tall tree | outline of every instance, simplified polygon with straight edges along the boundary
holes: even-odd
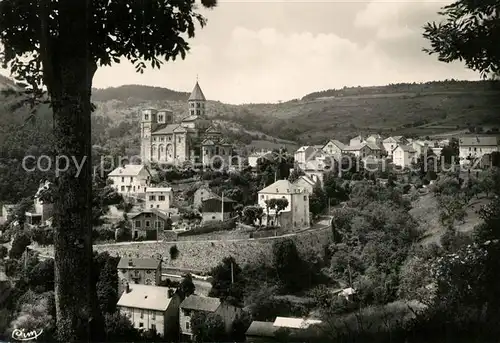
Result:
[[[67,170],[58,176],[54,185],[56,194],[54,204],[55,290],[58,336],[59,341],[100,340],[103,330],[93,330],[102,326],[102,321],[98,320],[98,312],[95,287],[91,277],[92,256],[91,233],[92,201],[91,156],[91,99],[92,79],[98,67],[120,62],[120,58],[128,59],[134,64],[138,72],[142,72],[149,61],[153,67],[159,68],[162,63],[159,58],[167,61],[180,56],[184,59],[190,47],[184,37],[194,37],[196,20],[203,26],[206,20],[197,13],[194,0],[174,2],[159,0],[141,1],[111,0],[5,0],[0,3],[0,39],[3,47],[2,56],[3,67],[10,69],[16,79],[23,82],[24,94],[35,105],[42,94],[42,83],[46,86],[53,113],[55,142],[54,155],[67,157],[84,164],[80,172],[75,163],[68,163]],[[214,7],[217,0],[201,0],[205,7]]]
[[[437,54],[439,60],[447,63],[455,61],[465,61],[467,68],[480,72],[483,77],[497,75],[500,71],[500,51],[497,46],[500,41],[500,23],[498,16],[499,0],[478,1],[458,0],[445,7],[438,13],[443,17],[443,21],[439,23],[432,22],[425,25],[424,30],[424,36],[431,44],[431,48],[423,50],[430,54]]]

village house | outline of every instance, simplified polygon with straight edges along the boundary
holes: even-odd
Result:
[[[175,289],[171,288],[138,284],[126,284],[125,289],[118,302],[117,306],[121,313],[128,317],[135,329],[155,332],[162,337],[175,339],[178,332],[179,318],[179,307],[181,300]]]
[[[161,282],[162,262],[160,259],[146,258],[136,258],[122,257],[117,266],[119,282],[119,295],[124,291],[124,286],[126,283],[135,284],[139,284],[156,286]]]
[[[231,333],[233,322],[236,317],[241,311],[241,309],[224,302],[217,298],[194,295],[190,295],[182,301],[179,307],[179,317],[180,331],[183,339],[191,339],[193,335],[191,325],[191,317],[196,313],[214,314],[219,315],[224,323],[225,327],[227,333]]]
[[[327,154],[330,155],[336,156],[337,158],[341,157],[345,149],[345,144],[337,140],[330,140],[323,146],[322,151]]]
[[[135,240],[141,238],[147,240],[155,240],[160,239],[160,235],[162,231],[168,228],[169,223],[171,223],[171,213],[166,213],[159,210],[152,208],[154,209],[146,209],[136,214],[130,216],[129,219],[132,229],[132,239]]]
[[[348,154],[352,154],[353,156],[361,158],[365,158],[372,155],[372,150],[368,144],[364,143],[360,145],[354,145],[346,146],[344,151]]]
[[[293,341],[309,341],[314,338],[318,339],[322,331],[312,329],[317,325],[323,324],[321,320],[286,317],[276,317],[275,322],[253,321],[245,334],[246,342],[257,343],[275,342],[280,341],[276,334],[279,329],[287,329],[290,335],[289,338]]]
[[[500,136],[492,136],[485,135],[483,136],[464,136],[459,139],[459,152],[460,164],[467,164],[476,159],[481,158],[485,155],[500,151]]]
[[[45,192],[50,191],[51,185],[50,181],[46,181],[41,183],[37,192],[34,197],[34,210],[25,212],[26,219],[25,222],[25,226],[28,227],[50,225],[53,212],[53,204],[50,197],[44,197]]]
[[[210,189],[207,185],[201,185],[195,192],[193,196],[193,207],[196,209],[200,209],[200,211],[204,200],[211,198],[212,198],[217,195],[213,192]]]
[[[168,187],[158,188],[151,187],[147,187],[145,193],[145,209],[156,209],[167,212],[169,211],[173,198],[173,193],[172,188]]]
[[[383,139],[381,135],[377,134],[373,134],[369,136],[365,139],[365,142],[374,144],[378,146],[380,148],[383,142]]]
[[[248,157],[248,165],[253,168],[256,168],[260,159],[267,159],[265,158],[271,159],[272,157],[272,152],[270,151],[258,151],[260,152],[255,152],[251,153]]]
[[[312,194],[315,186],[316,185],[316,181],[315,181],[310,177],[306,175],[301,175],[293,184],[296,186],[305,190],[310,194]]]
[[[302,169],[307,169],[307,164],[309,161],[313,161],[318,154],[318,152],[322,149],[319,149],[315,146],[301,146],[294,154],[294,160],[298,167]]]
[[[292,228],[298,228],[309,227],[310,223],[309,218],[309,195],[307,191],[299,187],[294,185],[287,180],[279,180],[274,183],[266,187],[258,192],[258,205],[264,209],[264,213],[267,213],[266,200],[275,199],[286,199],[288,202],[288,206],[283,210],[279,212],[279,219],[275,219],[276,211],[273,209],[269,209],[270,223],[267,223],[267,214],[263,218],[263,224],[272,226],[276,224],[283,227]]]
[[[117,168],[108,175],[108,179],[112,180],[112,187],[119,193],[123,195],[129,195],[133,196],[142,195],[146,192],[147,187],[149,186],[151,175],[148,169],[143,165],[135,165],[129,164]]]
[[[393,158],[392,153],[398,144],[407,144],[407,142],[404,137],[400,136],[392,136],[387,138],[382,141],[382,145],[389,158]]]
[[[422,155],[426,153],[430,147],[430,143],[429,141],[419,140],[414,140],[413,142],[408,145],[409,146],[410,146],[414,149],[417,156],[418,156]]]
[[[223,198],[213,193],[211,197],[205,198],[202,202],[202,221],[224,221],[229,219],[235,216],[235,210],[234,208],[237,203],[231,199],[225,197]]]
[[[364,137],[360,135],[359,135],[355,137],[349,140],[349,146],[361,146],[365,141]]]
[[[406,168],[411,166],[412,163],[416,161],[416,159],[418,156],[413,148],[413,147],[406,145],[399,145],[394,149],[393,154],[393,164],[402,168]]]

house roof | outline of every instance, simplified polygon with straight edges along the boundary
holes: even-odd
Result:
[[[349,146],[345,146],[343,150],[348,151],[358,151],[364,146],[362,145],[356,145],[352,146],[348,145]]]
[[[199,119],[201,118],[197,115],[190,115],[192,116],[188,116],[183,119],[182,118],[182,122],[189,122],[194,121],[198,119]]]
[[[280,327],[275,327],[273,322],[253,321],[252,321],[251,325],[250,325],[245,334],[245,335],[250,336],[270,337],[274,337],[275,333],[279,328]]]
[[[382,138],[381,135],[377,134],[371,134],[371,135],[367,137],[367,139],[370,138],[380,139]]]
[[[160,124],[152,133],[152,135],[171,134],[173,133],[175,129],[180,125],[178,124]]]
[[[459,142],[460,146],[499,146],[500,144],[500,136],[468,136],[466,137],[460,137]]]
[[[265,193],[284,194],[297,193],[301,193],[302,189],[294,185],[287,180],[279,180],[259,191],[259,193]]]
[[[350,139],[352,140],[363,140],[363,137],[360,135],[357,136],[352,138]]]
[[[121,296],[116,306],[136,308],[161,311],[165,311],[168,307],[171,300],[169,293],[170,288],[165,287],[137,284],[129,284],[130,292],[124,292]]]
[[[305,175],[301,175],[297,181],[296,182],[301,179],[314,186],[316,183],[316,182],[312,180],[309,176]]]
[[[146,193],[151,192],[171,192],[172,190],[172,188],[170,187],[147,187],[146,189]]]
[[[345,144],[337,140],[334,139],[329,141],[325,144],[325,146],[329,144],[330,142],[337,146],[339,149],[344,150],[346,146]]]
[[[146,213],[150,213],[155,215],[163,219],[163,220],[167,220],[168,216],[167,214],[158,209],[152,208],[148,209],[145,209],[140,212],[135,214],[131,214],[128,218],[133,219],[141,215]]]
[[[108,176],[138,176],[142,171],[146,167],[143,165],[136,165],[128,164],[123,167],[119,167],[112,171]]]
[[[211,193],[208,198],[203,199],[202,203],[208,200],[217,200],[222,201],[222,197],[221,197],[216,194],[212,192]],[[230,203],[235,202],[235,201],[227,197],[224,197],[224,203]]]
[[[190,295],[180,304],[180,308],[208,312],[215,312],[221,304],[221,300],[217,298],[210,297],[206,297],[194,295]]]
[[[392,136],[390,137],[389,137],[383,140],[383,143],[397,143],[398,141],[397,137],[396,139],[397,136]]]
[[[301,152],[305,151],[312,146],[301,146],[300,148],[295,151],[297,152]]]
[[[300,318],[284,317],[276,317],[276,318],[273,324],[276,327],[294,328],[297,329],[307,329],[309,326],[317,324],[321,324],[322,322],[321,320],[309,319]]]
[[[206,101],[206,99],[200,87],[198,82],[197,81],[194,87],[188,100],[189,101]]]
[[[152,269],[156,270],[159,266],[161,261],[155,259],[147,258],[134,258],[122,257],[119,262],[117,268],[118,269]],[[130,267],[129,263],[130,259],[132,261],[132,265]]]
[[[407,145],[403,145],[399,144],[401,145],[396,146],[394,150],[399,149],[397,148],[401,148],[403,151],[412,153],[416,152],[414,148],[411,146]]]
[[[381,148],[376,144],[372,142],[367,142],[362,145],[369,147],[372,150],[381,150]]]

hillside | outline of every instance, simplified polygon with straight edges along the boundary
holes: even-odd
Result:
[[[331,90],[308,94],[301,99],[277,104],[257,104],[231,105],[209,100],[207,107],[209,115],[214,119],[243,126],[245,130],[260,135],[264,133],[276,138],[284,139],[303,143],[320,143],[333,137],[344,140],[353,135],[376,131],[383,134],[430,135],[456,131],[461,132],[471,126],[497,125],[497,114],[500,106],[496,100],[500,94],[497,83],[490,81],[471,82],[451,80],[421,84],[401,84],[378,87],[360,87]],[[185,116],[188,93],[177,92],[162,88],[135,85],[95,91],[93,97],[99,108],[98,113],[105,115],[114,121],[129,120],[136,120],[140,107],[169,107],[180,118]]]
[[[247,146],[268,149],[285,145],[292,151],[299,144],[320,144],[332,138],[345,141],[350,137],[362,133],[398,134],[419,136],[456,134],[467,132],[470,126],[498,126],[498,114],[500,106],[496,100],[500,94],[498,83],[490,81],[473,82],[452,80],[440,82],[430,82],[422,84],[400,84],[377,87],[357,87],[338,90],[327,90],[306,95],[302,98],[278,104],[257,104],[231,105],[212,100],[207,102],[207,112],[226,137]],[[137,150],[139,143],[139,113],[142,108],[169,108],[173,110],[177,121],[186,115],[188,93],[171,90],[166,88],[137,85],[126,85],[121,87],[102,89],[94,89],[92,99],[97,106],[93,122],[94,143],[118,150],[128,149]],[[3,96],[0,105],[0,132],[11,132],[14,125],[21,124],[27,115],[27,109],[19,109],[14,112],[9,106],[14,100]],[[50,110],[43,108],[39,120],[50,131]],[[15,87],[14,83],[3,76],[0,80],[0,87]],[[9,138],[4,135],[0,139],[0,152]],[[26,142],[26,149],[33,144]]]

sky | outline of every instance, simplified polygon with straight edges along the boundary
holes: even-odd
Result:
[[[130,63],[125,60],[119,64],[99,69],[94,78],[94,87],[100,88],[120,86],[126,84],[139,84],[164,87],[181,91],[191,91],[198,77],[206,98],[234,104],[287,101],[317,91],[348,86],[365,86],[404,82],[422,82],[448,79],[477,80],[480,75],[467,69],[462,63],[448,64],[437,61],[436,56],[429,56],[421,50],[428,44],[422,37],[422,27],[426,22],[438,20],[437,11],[450,2],[424,0],[348,1],[327,0],[323,1],[297,1],[289,0],[277,1],[219,0],[219,5],[213,10],[199,9],[208,21],[204,28],[197,31],[196,37],[190,40],[191,50],[184,60],[165,63],[160,70],[149,70],[139,75]]]

